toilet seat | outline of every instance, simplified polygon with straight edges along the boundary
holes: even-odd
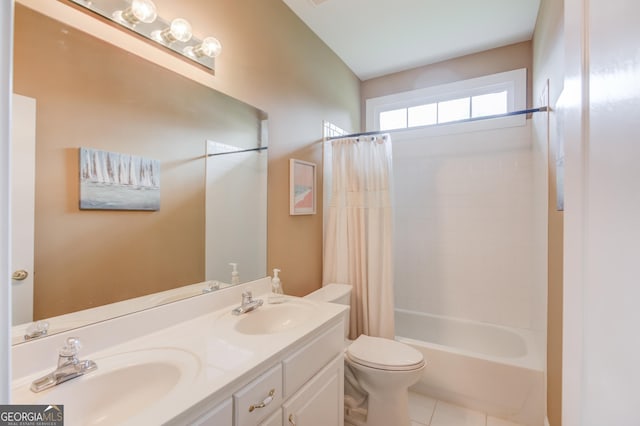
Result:
[[[363,335],[360,335],[347,349],[346,354],[349,360],[355,363],[368,367],[380,370],[393,371],[408,371],[421,368],[425,364],[423,354],[415,349],[405,344],[393,340]]]

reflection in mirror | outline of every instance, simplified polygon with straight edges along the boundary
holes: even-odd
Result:
[[[262,111],[192,81],[16,3],[15,13],[14,84],[15,97],[33,104],[34,115],[31,132],[35,131],[35,156],[22,161],[35,163],[33,238],[15,238],[28,245],[33,241],[33,297],[18,307],[16,297],[26,280],[12,282],[14,325],[84,311],[90,323],[94,312],[100,311],[100,319],[167,302],[210,290],[210,281],[222,282],[222,287],[231,283],[231,263],[237,263],[241,283],[266,276],[266,116]],[[79,210],[79,151],[83,147],[157,160],[160,165],[160,207],[158,211]],[[14,270],[28,261],[14,257]],[[13,163],[14,170],[28,170],[28,165]]]

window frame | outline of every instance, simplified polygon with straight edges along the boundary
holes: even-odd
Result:
[[[366,131],[378,131],[380,126],[380,113],[404,108],[408,108],[466,97],[470,97],[503,91],[507,91],[507,111],[512,112],[526,109],[527,76],[526,68],[514,70],[435,86],[366,99]],[[526,125],[526,115],[517,115],[484,120],[468,121],[456,121],[396,129],[388,131],[423,131],[438,134],[445,134]]]

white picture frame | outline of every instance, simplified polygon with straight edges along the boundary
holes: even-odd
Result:
[[[316,165],[315,163],[294,159],[290,159],[290,215],[307,215],[316,214],[317,195],[316,176]]]

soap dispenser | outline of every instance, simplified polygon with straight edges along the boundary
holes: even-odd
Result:
[[[231,265],[233,269],[231,275],[231,285],[235,285],[240,284],[239,274],[237,268],[238,264],[236,263],[229,263],[230,267]]]
[[[273,269],[273,276],[271,282],[271,293],[268,298],[268,302],[272,304],[285,302],[284,294],[282,286],[280,279],[278,275],[281,270],[277,269]]]

